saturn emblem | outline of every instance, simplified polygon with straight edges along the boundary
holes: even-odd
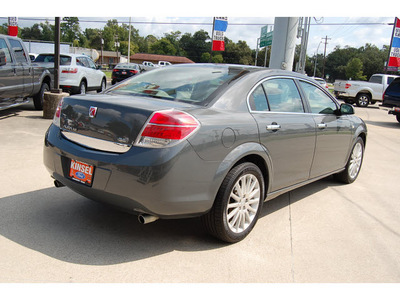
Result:
[[[89,116],[90,118],[94,118],[96,116],[97,112],[97,107],[91,106],[90,105],[89,112]]]

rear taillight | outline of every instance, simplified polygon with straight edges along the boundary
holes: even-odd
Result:
[[[78,69],[76,68],[65,68],[63,69],[62,69],[61,73],[77,73],[78,71]]]
[[[152,114],[148,121],[145,125],[135,144],[137,146],[153,148],[159,148],[173,146],[186,139],[196,131],[200,126],[199,122],[192,116],[184,112],[173,110],[168,110],[166,111],[158,111]]]
[[[137,74],[139,72],[136,70],[130,70],[129,72],[133,74]]]
[[[347,89],[351,87],[351,84],[347,83],[346,82],[345,89]]]
[[[63,102],[63,98],[62,97],[58,104],[53,118],[53,124],[59,127],[60,127],[60,123],[61,111]]]

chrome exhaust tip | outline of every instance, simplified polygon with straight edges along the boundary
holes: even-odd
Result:
[[[143,224],[147,224],[155,221],[159,219],[159,217],[151,215],[145,214],[140,214],[138,217],[138,219],[139,223]]]
[[[60,187],[64,187],[65,185],[59,181],[58,180],[54,180],[54,183],[55,187],[60,188]]]

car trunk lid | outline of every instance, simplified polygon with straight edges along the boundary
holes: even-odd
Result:
[[[64,136],[69,140],[93,149],[114,152],[127,152],[138,136],[149,117],[156,111],[171,109],[176,109],[181,110],[195,107],[193,105],[145,97],[127,96],[118,96],[99,94],[97,95],[91,95],[70,97],[64,98],[60,114],[60,127]]]

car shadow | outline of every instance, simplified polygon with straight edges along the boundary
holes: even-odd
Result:
[[[36,111],[36,109],[35,109],[32,101],[28,101],[30,102],[26,103],[13,107],[7,108],[3,110],[0,110],[0,120],[2,120],[10,117],[17,116],[24,110],[29,111]]]
[[[341,186],[342,184],[335,180],[333,176],[329,176],[320,180],[319,180],[312,183],[283,194],[278,197],[268,201],[263,204],[263,210],[260,215],[260,218],[264,217],[286,207],[299,201],[305,198],[321,191],[330,187]]]
[[[209,235],[203,228],[200,218],[165,220],[161,219],[153,223],[141,225],[138,221],[136,216],[87,199],[64,187],[59,189],[49,188],[2,198],[0,200],[0,234],[11,241],[59,260],[77,264],[92,265],[109,265],[140,260],[174,251],[205,251],[228,246],[230,244],[223,243]],[[260,217],[264,217],[301,199],[291,196],[288,203],[288,193],[267,202]],[[326,188],[333,182],[327,180],[322,180],[297,190],[299,195],[305,197]]]
[[[16,107],[14,108],[10,108],[2,110],[0,110],[0,120],[3,120],[11,117],[18,116],[18,114],[21,110]]]
[[[368,125],[378,126],[388,128],[400,128],[400,123],[398,122],[397,121],[395,116],[392,116],[393,120],[392,122],[386,122],[376,121],[364,120],[364,122]]]

